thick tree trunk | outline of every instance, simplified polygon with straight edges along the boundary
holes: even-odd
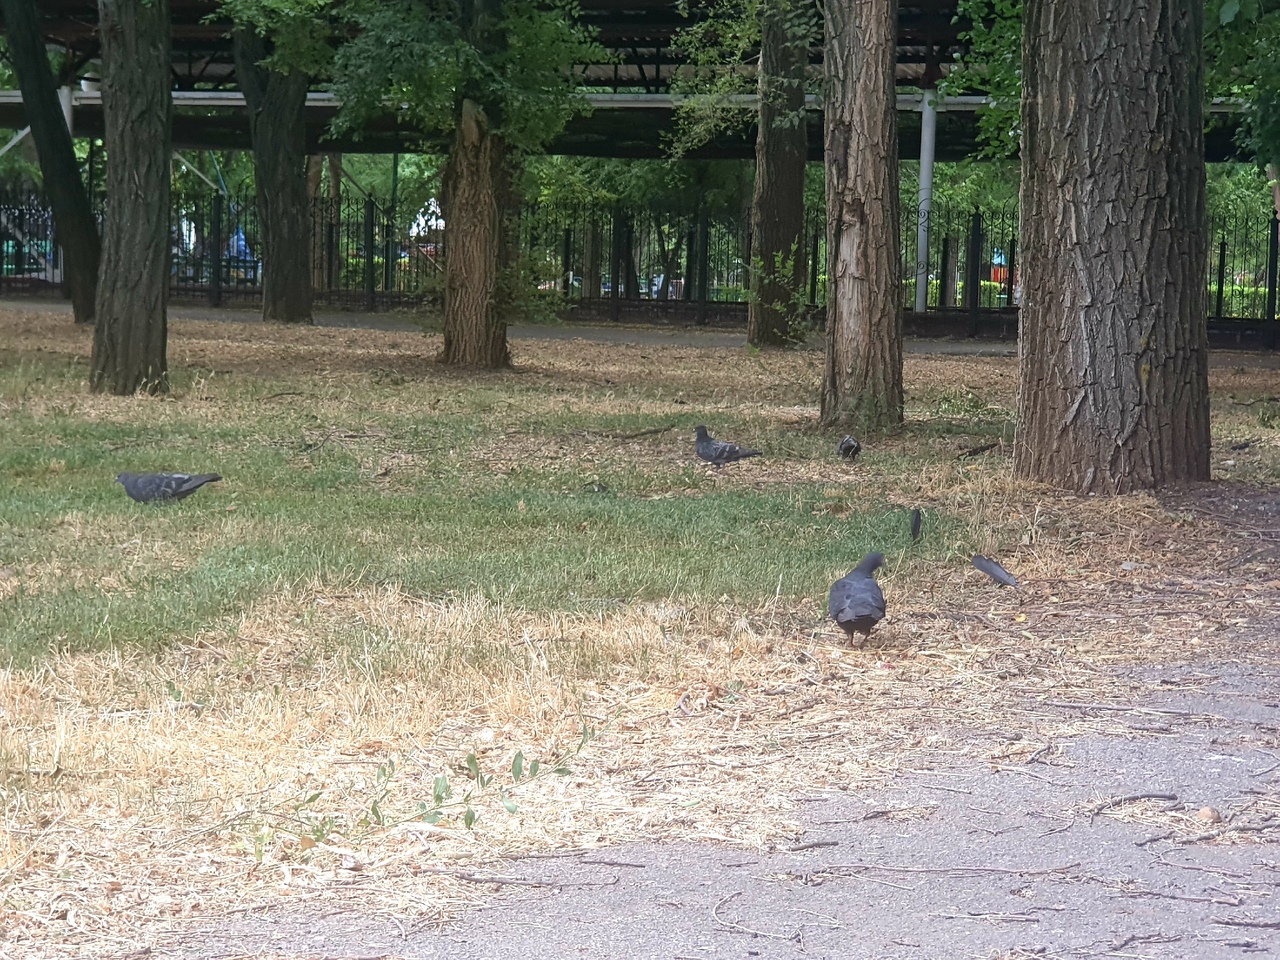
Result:
[[[1123,11],[1104,0],[1029,0],[1024,13],[1020,270],[1022,283],[1019,419],[1013,459],[1016,475],[1082,492],[1117,493],[1209,477],[1210,450],[1206,336],[1206,225],[1203,132],[1203,0],[1137,0]]]
[[[153,393],[167,390],[167,303],[171,246],[170,233],[171,77],[169,0],[98,0],[103,71],[102,95],[107,166],[107,201],[103,232],[101,275],[97,293],[91,376],[92,389],[126,395],[141,390]]]
[[[94,322],[96,289],[100,256],[100,238],[88,195],[79,174],[72,138],[65,122],[40,29],[35,0],[0,0],[0,10],[4,17],[10,56],[16,72],[26,115],[37,151],[46,193],[52,208],[58,240],[64,255],[64,271],[71,297],[75,322],[88,324]]]
[[[482,107],[468,98],[463,105],[444,179],[443,200],[447,247],[444,310],[444,346],[441,360],[446,364],[498,368],[510,365],[505,310],[513,257],[509,207],[513,194],[510,158],[502,138],[491,133]]]
[[[897,0],[827,0],[826,11],[825,88],[825,152],[827,168],[828,262],[827,350],[821,408],[823,423],[840,423],[861,429],[881,429],[901,422],[903,405],[897,126],[895,85]]]
[[[804,179],[807,150],[804,79],[808,50],[807,41],[788,33],[786,11],[774,0],[761,4],[762,41],[758,75],[759,106],[755,180],[751,220],[755,251],[752,266],[752,297],[748,309],[748,341],[755,346],[782,345],[795,337],[794,322],[799,319],[799,292],[803,283],[803,252],[801,248],[804,213]]]
[[[265,322],[312,323],[312,291],[310,267],[311,216],[307,197],[307,179],[305,145],[305,102],[309,79],[301,73],[283,73],[260,66],[269,54],[265,40],[250,28],[237,28],[232,35],[237,77],[246,98],[254,153],[256,192],[264,267],[262,316]]]

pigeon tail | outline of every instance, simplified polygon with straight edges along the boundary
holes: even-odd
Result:
[[[982,555],[974,555],[972,559],[973,566],[985,574],[998,584],[1010,586],[1015,588],[1019,588],[1019,581],[996,561]]]

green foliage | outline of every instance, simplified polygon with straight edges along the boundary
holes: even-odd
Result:
[[[677,32],[672,42],[675,50],[686,58],[688,69],[672,79],[671,92],[685,97],[675,108],[676,129],[666,146],[677,157],[727,132],[741,132],[755,122],[758,110],[742,97],[759,91],[757,70],[763,23],[770,17],[782,26],[785,44],[805,51],[813,44],[822,42],[821,8],[812,0],[716,0],[699,8],[699,16],[693,24]],[[804,110],[797,115],[783,114],[776,119],[779,125],[790,126],[805,122]],[[779,81],[762,93],[781,100],[787,92],[786,81]],[[804,81],[807,90],[817,92],[820,78],[815,74]]]
[[[1207,0],[1205,25],[1206,85],[1210,96],[1239,98],[1247,105],[1243,134],[1249,147],[1261,163],[1274,164],[1280,161],[1280,4],[1273,0]]]
[[[396,103],[427,134],[445,138],[453,133],[464,98],[482,104],[493,130],[518,149],[535,152],[557,135],[573,115],[587,108],[568,66],[607,61],[607,54],[577,20],[577,8],[570,3],[529,0],[465,4],[462,9],[441,0],[357,0],[340,8],[345,25],[353,34],[335,53],[334,90],[345,103],[336,125],[354,131],[366,119],[387,113],[387,102]]]
[[[976,93],[987,94],[990,102],[978,112],[980,151],[982,156],[991,159],[1009,158],[1017,152],[1020,138],[1021,51],[1022,0],[958,0],[957,11],[959,17],[968,19],[972,26],[960,36],[968,45],[967,53],[939,85],[941,96]]]
[[[272,52],[266,63],[272,69],[284,73],[299,71],[313,77],[325,75],[330,67],[336,26],[332,18],[332,4],[327,0],[221,0],[221,15],[230,17],[238,26],[250,29],[269,40]]]
[[[753,179],[753,164],[749,161],[646,161],[559,157],[533,157],[527,164],[526,196],[553,209],[608,208],[616,204],[635,209],[659,209],[692,213],[698,207],[714,217],[740,217],[750,197]]]

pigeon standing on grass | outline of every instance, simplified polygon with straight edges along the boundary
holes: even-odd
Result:
[[[717,467],[749,457],[761,456],[760,451],[746,449],[732,443],[715,439],[709,435],[706,425],[696,426],[696,443],[695,450],[697,457]]]
[[[910,521],[910,532],[913,543],[918,543],[922,537],[922,511],[918,508],[911,510]]]
[[[882,590],[872,574],[884,563],[885,557],[880,553],[872,553],[863,559],[855,569],[832,585],[829,596],[829,614],[851,639],[856,632],[866,638],[874,626],[885,616],[886,609]]]
[[[219,481],[221,477],[216,474],[206,474],[192,475],[181,473],[136,474],[124,472],[117,475],[116,480],[122,484],[129,497],[135,501],[143,503],[184,499],[194,493],[207,483]]]
[[[856,459],[861,450],[861,444],[851,436],[847,436],[838,444],[837,451],[841,457],[852,462]]]
[[[1019,581],[999,564],[995,561],[982,555],[974,555],[972,559],[973,566],[988,576],[998,584],[1010,586],[1015,588],[1019,587]]]

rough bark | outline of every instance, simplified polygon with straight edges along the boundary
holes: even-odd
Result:
[[[167,390],[167,304],[170,258],[170,168],[171,146],[170,35],[168,0],[98,0],[103,73],[102,95],[107,166],[106,210],[103,228],[101,274],[97,290],[91,374],[92,389],[126,395],[141,390],[153,393]]]
[[[803,285],[803,252],[801,248],[804,213],[804,178],[807,155],[807,133],[804,112],[804,73],[808,57],[808,43],[788,33],[785,12],[776,1],[761,4],[761,51],[758,72],[758,123],[755,178],[751,216],[755,252],[752,267],[752,293],[748,309],[748,341],[755,346],[783,345],[795,336],[794,324],[799,318],[799,293]]]
[[[312,289],[310,269],[311,219],[307,195],[307,175],[305,145],[305,102],[309,79],[299,72],[284,73],[262,66],[269,53],[265,39],[247,27],[234,30],[233,43],[237,77],[246,99],[254,154],[256,193],[264,268],[262,303],[263,321],[312,323]]]
[[[875,430],[901,422],[903,405],[897,128],[895,84],[897,0],[829,0],[825,5],[825,152],[827,167],[828,267],[827,348],[821,407],[823,423]]]
[[[90,324],[94,322],[96,289],[101,249],[97,225],[85,186],[80,177],[72,139],[65,122],[40,28],[35,0],[0,0],[8,41],[10,58],[15,70],[32,139],[36,147],[45,191],[51,205],[59,244],[64,256],[64,271],[76,322]]]
[[[447,248],[444,308],[444,346],[441,359],[445,364],[497,368],[510,365],[505,310],[509,289],[513,239],[509,206],[514,192],[510,158],[502,138],[490,132],[486,115],[476,102],[466,98],[463,103],[444,179],[443,200]]]
[[[1016,475],[1082,492],[1118,493],[1210,477],[1206,331],[1207,240],[1203,140],[1203,0],[1137,0],[1123,11],[1104,0],[1029,0],[1025,8],[1023,46],[1021,222],[1021,315],[1019,421],[1013,456]]]

